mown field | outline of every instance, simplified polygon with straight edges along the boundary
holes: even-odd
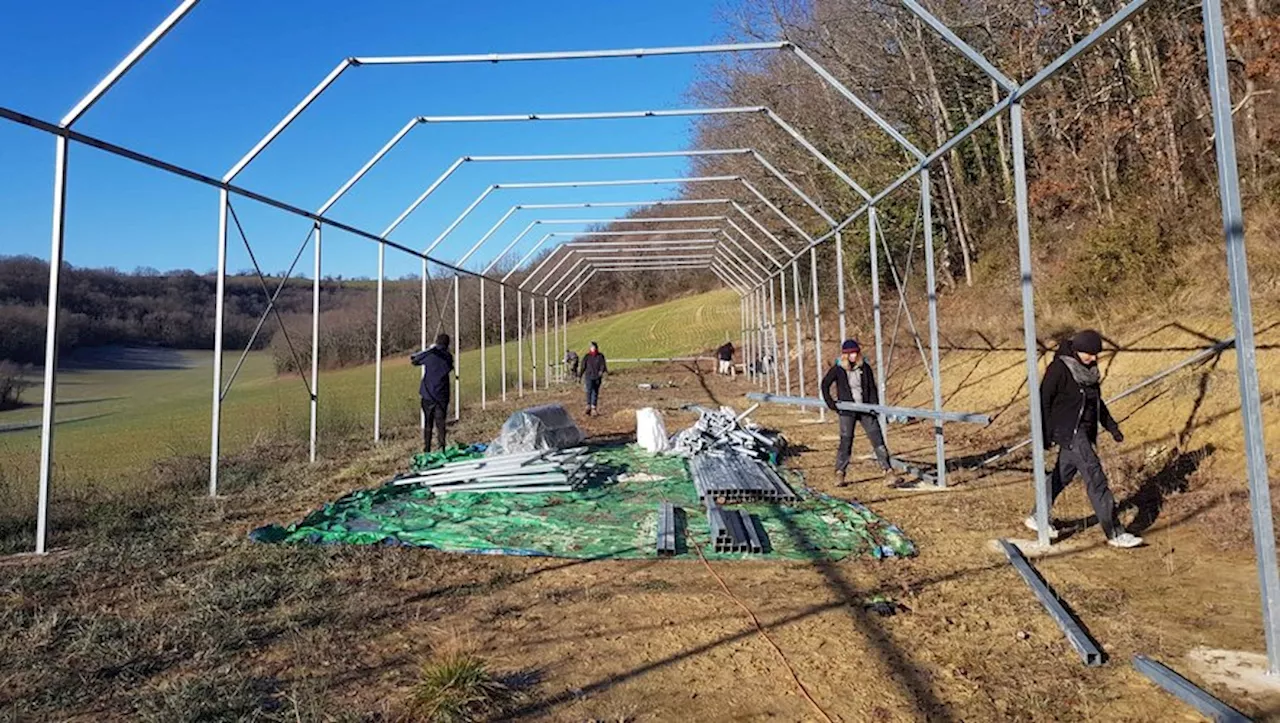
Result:
[[[56,459],[59,494],[73,494],[89,485],[125,490],[145,484],[157,459],[208,455],[212,362],[211,353],[119,350],[72,364],[60,375]],[[611,357],[664,357],[714,349],[730,334],[737,339],[739,324],[737,297],[728,291],[693,296],[628,313],[572,324],[568,330],[568,344],[581,352],[592,339]],[[263,437],[306,439],[309,417],[306,387],[298,376],[276,376],[268,352],[251,353],[224,402],[223,447],[229,455]],[[34,505],[39,445],[39,428],[19,428],[39,422],[41,390],[37,385],[24,395],[34,405],[0,414],[0,503],[7,509],[26,509]],[[325,438],[343,438],[373,427],[374,366],[370,365],[321,373],[320,436],[323,455]],[[418,420],[417,371],[403,355],[385,359],[383,382],[383,431],[391,436],[411,433]],[[463,407],[480,403],[480,352],[464,351],[459,360]],[[485,363],[489,398],[500,398],[502,383],[502,356],[494,338]],[[518,376],[516,343],[506,345],[508,392],[516,394]],[[224,360],[224,374],[230,374],[240,352],[229,352]],[[529,346],[526,338],[525,384],[531,384]],[[538,339],[538,364],[542,364],[544,337]]]

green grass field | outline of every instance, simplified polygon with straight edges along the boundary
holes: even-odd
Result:
[[[145,485],[154,461],[178,455],[208,455],[212,357],[208,352],[188,351],[177,353],[186,367],[160,370],[74,369],[60,373],[55,455],[57,484],[62,491],[93,484],[117,488]],[[597,341],[608,357],[668,357],[711,351],[729,335],[736,339],[739,325],[737,296],[731,292],[721,291],[689,297],[636,311],[570,325],[567,336],[570,347],[583,352],[591,339]],[[234,453],[260,436],[306,438],[309,412],[305,387],[297,376],[276,377],[268,353],[252,353],[224,402],[223,441],[225,453]],[[320,392],[321,455],[325,438],[345,437],[372,428],[375,368],[371,365],[321,373]],[[39,445],[39,428],[0,432],[0,501],[7,506],[34,505]],[[384,360],[383,389],[383,430],[417,425],[417,369],[402,355]],[[459,360],[464,408],[480,404],[479,350],[464,352]],[[489,399],[497,399],[501,391],[501,353],[491,338],[486,371]],[[40,420],[39,406],[0,413],[0,430]],[[508,389],[514,394],[518,372],[516,344],[506,345]],[[229,374],[239,352],[227,354],[223,369]],[[27,391],[26,400],[40,400],[39,387]],[[526,338],[526,390],[530,380],[528,346]],[[538,361],[543,359],[543,337],[539,336]]]

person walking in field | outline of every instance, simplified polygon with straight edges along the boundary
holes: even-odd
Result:
[[[718,367],[718,374],[725,375],[736,376],[733,361],[733,357],[735,349],[730,341],[727,341],[717,349]]]
[[[1143,539],[1126,531],[1117,519],[1114,497],[1096,450],[1098,431],[1100,424],[1118,444],[1124,441],[1124,435],[1104,402],[1100,389],[1100,372],[1097,362],[1102,349],[1102,337],[1096,330],[1083,330],[1060,344],[1054,359],[1047,368],[1041,386],[1041,402],[1045,431],[1045,448],[1059,447],[1057,462],[1051,476],[1050,505],[1078,474],[1084,477],[1087,495],[1109,545],[1119,548],[1133,548],[1143,544]],[[1027,528],[1039,532],[1034,512],[1023,521]],[[1059,534],[1050,521],[1049,538],[1056,538]]]
[[[872,369],[863,359],[857,339],[849,339],[842,342],[840,358],[825,375],[820,383],[821,393],[827,406],[839,414],[840,436],[835,465],[837,487],[846,485],[846,471],[851,458],[852,447],[856,426],[861,424],[871,444],[878,463],[887,476],[892,476],[890,457],[876,414],[837,409],[837,402],[849,402],[875,405],[880,403],[877,385]],[[833,398],[831,391],[833,385],[837,391]]]
[[[435,431],[439,448],[443,450],[446,445],[446,421],[450,396],[450,376],[454,368],[454,361],[449,349],[451,340],[448,334],[441,333],[437,336],[434,344],[422,351],[416,353],[410,358],[412,365],[424,367],[420,388],[421,406],[424,420],[423,435],[424,452],[430,453],[432,449],[431,433]]]
[[[593,341],[582,361],[582,375],[586,396],[586,415],[591,416],[596,415],[600,388],[604,377],[608,373],[606,357],[600,352],[597,343]]]
[[[565,353],[564,362],[567,370],[572,378],[576,380],[579,376],[579,356],[577,352],[569,348]]]

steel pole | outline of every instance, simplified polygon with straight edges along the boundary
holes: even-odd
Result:
[[[777,370],[779,355],[779,348],[777,330],[778,319],[775,286],[771,278],[769,285],[769,318],[770,340],[770,351],[773,361],[771,368],[775,393],[780,392],[781,386],[781,380]]]
[[[506,343],[507,333],[506,326],[507,314],[505,298],[505,287],[499,286],[500,314],[500,351],[501,361],[500,365],[501,375],[501,397],[503,402],[507,402],[507,389],[508,385],[507,374],[507,362]]]
[[[929,172],[926,167],[919,176],[921,198],[923,234],[925,248],[931,363],[930,375],[932,384],[934,412],[942,412],[942,369],[940,363],[936,276],[933,241],[930,179]],[[934,430],[936,453],[936,486],[946,487],[946,455],[943,420],[939,417],[934,419]]]
[[[1021,291],[1027,376],[1027,388],[1032,439],[1033,479],[1036,503],[1035,517],[1037,522],[1039,543],[1046,548],[1050,543],[1050,503],[1048,481],[1045,471],[1044,436],[1038,368],[1038,350],[1034,304],[1033,270],[1029,218],[1022,108],[1020,101],[1014,101],[1010,106],[1011,141],[1014,171],[1014,185],[1021,283]]]
[[[219,196],[219,234],[217,256],[217,274],[215,292],[215,317],[213,371],[213,391],[211,421],[211,445],[209,493],[211,497],[217,497],[220,456],[220,431],[222,396],[221,388],[223,343],[224,337],[226,264],[228,228],[228,218],[229,196],[227,190],[221,189]]]
[[[310,415],[309,426],[309,461],[313,463],[317,460],[318,403],[319,333],[322,242],[321,238],[322,224],[315,223],[314,244],[312,326],[311,381]]]
[[[460,336],[460,276],[455,273],[454,280],[454,337],[453,342],[454,348],[460,358],[461,343]],[[455,421],[460,420],[461,401],[460,396],[460,364],[454,363],[454,411]]]
[[[887,404],[886,383],[884,365],[883,340],[882,327],[878,244],[876,243],[878,216],[876,207],[872,206],[868,211],[869,244],[870,252],[873,325],[876,353],[876,373],[880,404]],[[882,429],[882,433],[887,443],[888,433],[886,421],[883,415],[879,415],[879,423]]]
[[[380,243],[378,247],[378,270],[376,308],[375,339],[375,380],[373,440],[375,444],[380,443],[382,378],[383,337],[385,275],[385,245]]]
[[[552,336],[552,330],[549,321],[549,302],[547,297],[543,295],[543,333],[544,389],[549,389],[551,384],[550,349],[553,341]]]
[[[835,234],[836,264],[837,292],[838,327],[841,344],[847,337],[845,274],[844,257],[842,235],[838,230]]]
[[[41,438],[41,448],[35,553],[44,554],[47,550],[48,511],[53,463],[53,440],[55,416],[58,351],[58,333],[60,306],[60,284],[64,252],[67,173],[69,142],[64,136],[55,138],[55,155],[52,223],[47,316]],[[220,392],[220,378],[215,378],[214,393],[216,399]]]
[[[480,319],[479,323],[480,355],[480,378],[482,410],[487,409],[487,376],[485,318],[485,295],[484,280],[482,276],[479,283],[479,299]]]
[[[1215,131],[1215,146],[1236,346],[1237,369],[1241,401],[1241,416],[1249,486],[1252,526],[1260,583],[1264,630],[1270,675],[1280,675],[1280,575],[1278,569],[1257,369],[1252,309],[1235,143],[1222,11],[1220,0],[1203,0],[1202,5],[1210,91]]]
[[[799,396],[805,396],[805,381],[804,344],[802,328],[801,311],[800,278],[797,262],[792,261],[792,275],[794,319],[794,326],[797,354],[797,363],[799,390]]]
[[[523,305],[522,301],[523,293],[517,290],[517,312],[516,317],[517,339],[517,360],[518,382],[518,397],[523,399],[524,393],[524,356]]]
[[[421,265],[421,273],[420,280],[421,284],[420,297],[420,350],[424,350],[428,347],[427,332],[428,306],[428,278],[429,272],[427,259],[423,257]],[[420,431],[425,431],[425,411],[419,410],[420,425]],[[420,380],[425,378],[425,364],[420,370]]]
[[[786,282],[786,274],[781,274],[778,278],[779,293],[781,309],[781,324],[783,340],[783,368],[785,381],[786,395],[791,396],[790,342],[790,335],[788,325],[788,312]]]
[[[814,336],[815,362],[815,387],[819,387],[817,396],[821,395],[821,381],[824,376],[824,361],[822,352],[821,331],[821,314],[818,281],[818,269],[816,247],[810,248],[811,288],[813,308]],[[825,408],[819,410],[820,420],[825,421]]]
[[[530,370],[532,391],[536,393],[538,388],[537,381],[537,336],[536,315],[537,299],[531,293],[531,298],[529,310],[530,330]]]

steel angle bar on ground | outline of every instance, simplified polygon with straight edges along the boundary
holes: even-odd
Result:
[[[937,411],[928,409],[866,404],[840,401],[835,405],[838,410],[879,414],[892,418],[940,419],[944,421],[990,425],[990,416],[980,413]],[[755,401],[814,407],[826,407],[826,403],[821,398],[803,397],[758,393],[748,393],[746,397]]]
[[[1054,592],[1034,569],[1018,547],[1001,538],[999,542],[1011,564],[1032,590],[1035,596],[1064,633],[1072,646],[1079,654],[1087,666],[1100,666],[1104,661],[1102,651],[1057,597]]]
[[[1218,723],[1250,723],[1250,719],[1243,714],[1196,685],[1165,665],[1144,655],[1139,654],[1132,657],[1132,664],[1135,669],[1167,692],[1183,701],[1209,719]]]

